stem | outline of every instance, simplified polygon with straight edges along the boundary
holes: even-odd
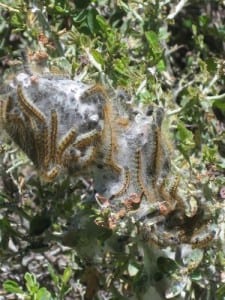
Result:
[[[16,12],[19,13],[19,10],[11,7],[5,4],[1,3],[0,2],[0,6],[6,9],[7,9],[12,12]]]
[[[207,96],[206,99],[206,100],[211,101],[221,100],[225,100],[225,93],[224,93],[220,95],[211,96]]]
[[[188,1],[189,0],[182,0],[174,7],[173,7],[172,11],[167,17],[168,20],[171,20],[175,18],[176,16],[182,9]]]

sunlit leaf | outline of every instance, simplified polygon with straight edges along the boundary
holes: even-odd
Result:
[[[12,293],[20,294],[24,294],[24,291],[23,290],[18,283],[12,280],[7,280],[3,283],[3,287],[5,291]]]
[[[36,300],[53,300],[53,296],[52,298],[51,293],[45,288],[44,287],[40,288],[37,292],[36,296]]]
[[[172,281],[171,284],[170,288],[167,289],[165,294],[165,298],[167,299],[171,299],[179,295],[184,289],[187,284],[187,279],[189,279],[185,276],[182,277],[178,279],[180,280],[176,281]]]
[[[104,65],[104,60],[101,53],[100,52],[96,50],[92,50],[91,53],[94,58],[100,65]]]
[[[31,295],[36,293],[38,291],[39,287],[39,283],[38,283],[35,275],[31,273],[27,273],[29,272],[25,273],[24,278],[26,282],[26,285],[27,289],[31,294]]]
[[[70,279],[72,275],[72,269],[69,267],[67,267],[64,271],[63,275],[62,276],[62,282],[65,284],[67,284]]]
[[[128,267],[128,272],[131,277],[135,276],[135,274],[136,276],[139,271],[139,269],[135,266],[133,264],[129,264]]]

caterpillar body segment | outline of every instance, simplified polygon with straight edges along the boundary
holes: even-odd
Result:
[[[49,150],[49,158],[46,158],[53,163],[55,163],[56,159],[57,146],[57,142],[58,126],[58,116],[56,111],[54,109],[51,113],[50,133]]]
[[[21,109],[28,118],[33,118],[40,122],[41,123],[45,124],[46,122],[46,118],[44,114],[37,108],[37,106],[32,103],[24,94],[24,92],[21,84],[18,84],[17,90],[18,98],[18,102],[20,106]]]

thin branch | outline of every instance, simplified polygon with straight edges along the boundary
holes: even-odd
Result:
[[[168,20],[174,19],[175,17],[182,9],[188,1],[189,0],[182,0],[175,6],[177,7],[173,7],[172,12],[170,12],[170,13],[167,17]]]
[[[224,93],[220,95],[210,96],[206,96],[206,100],[210,101],[221,100],[225,100],[225,93]]]
[[[179,108],[169,111],[165,114],[168,116],[170,116],[180,113],[180,111],[184,108],[180,107]]]
[[[0,6],[6,9],[7,9],[12,12],[15,12],[19,13],[19,10],[5,4],[1,3],[0,2]]]
[[[220,75],[216,74],[215,75],[209,83],[208,86],[203,89],[203,93],[206,94],[208,93],[210,89],[216,82],[219,78],[219,76]]]

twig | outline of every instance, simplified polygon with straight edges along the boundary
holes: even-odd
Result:
[[[171,116],[176,114],[180,112],[183,108],[181,107],[178,108],[170,111],[169,110],[166,114],[167,116]]]
[[[206,100],[210,101],[221,100],[225,100],[225,93],[224,93],[220,95],[210,96],[206,96]]]
[[[191,86],[195,81],[194,79],[188,82],[182,86],[180,86],[175,90],[173,94],[174,94],[174,100],[175,102],[178,96],[183,90],[189,86]]]
[[[2,3],[0,3],[0,6],[9,10],[9,11],[16,12],[17,12],[18,14],[19,10],[14,8]]]
[[[20,166],[28,163],[29,161],[30,160],[23,161],[19,160],[18,162],[14,163],[14,165],[7,169],[6,172],[8,174],[12,172],[14,170]]]
[[[208,86],[203,89],[203,93],[206,94],[210,91],[209,90],[215,83],[219,78],[218,74],[215,74],[215,75],[209,83]]]
[[[139,21],[143,23],[143,18],[133,9],[128,5],[126,4],[122,1],[120,3],[121,7],[123,7],[127,12],[131,12],[135,18]]]
[[[185,5],[188,0],[182,0],[175,6],[177,7],[173,7],[172,11],[167,17],[168,20],[174,19],[176,15],[180,12]]]

